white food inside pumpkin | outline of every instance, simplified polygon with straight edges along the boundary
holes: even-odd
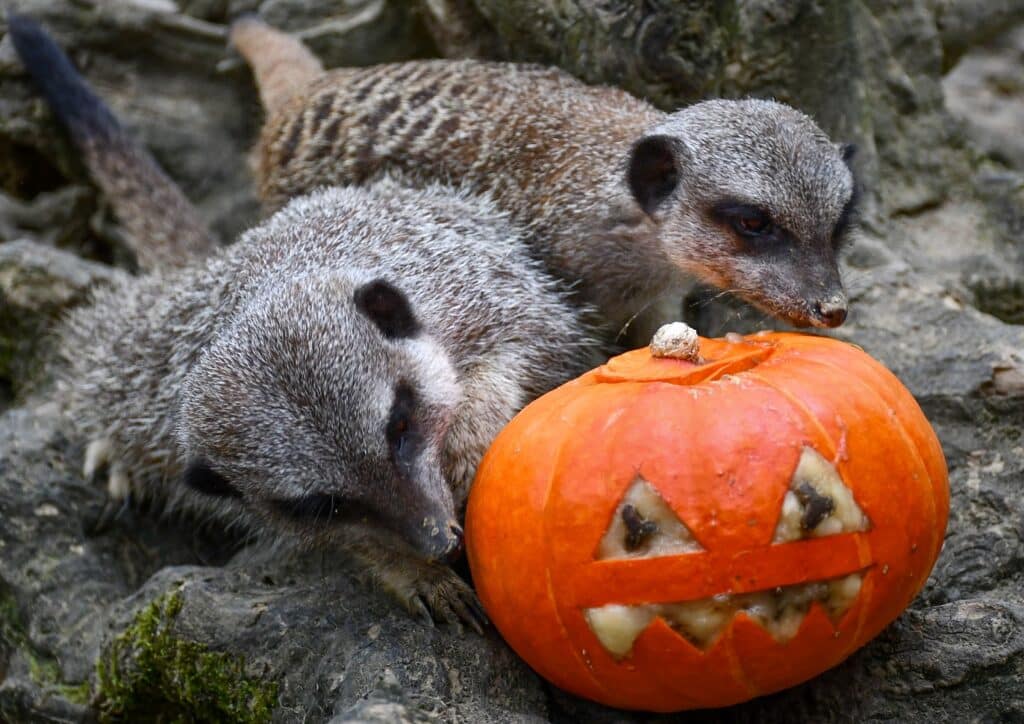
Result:
[[[863,578],[863,574],[855,573],[829,582],[829,596],[826,602],[826,610],[833,619],[837,618],[848,609],[859,594],[861,589]]]
[[[852,492],[843,482],[834,465],[811,447],[805,447],[791,481],[790,488],[784,497],[780,516],[773,539],[773,543],[784,543],[808,538],[867,531],[871,524],[854,499]],[[831,510],[823,516],[811,516],[812,527],[807,528],[809,502],[800,498],[802,494],[806,497],[804,486],[810,486],[816,496],[831,501]]]
[[[624,656],[631,650],[636,637],[651,623],[655,615],[650,606],[626,606],[613,604],[597,608],[586,609],[584,613],[588,624],[606,650],[618,659]]]
[[[658,606],[659,613],[672,628],[680,632],[688,639],[701,645],[714,639],[728,624],[735,612],[732,608],[729,595],[723,595],[705,599]]]
[[[610,526],[600,541],[596,555],[597,559],[645,558],[699,551],[703,549],[689,530],[679,519],[655,488],[643,479],[638,479],[629,489],[613,515]],[[629,548],[629,530],[623,516],[623,509],[630,505],[642,519],[656,524],[656,530],[644,538],[640,544],[633,548]]]
[[[863,575],[859,572],[835,579],[800,584],[744,594],[724,594],[700,600],[674,603],[627,606],[613,604],[583,610],[588,624],[607,651],[618,660],[625,657],[631,650],[636,639],[655,617],[662,617],[668,625],[697,647],[706,649],[723,633],[736,615],[741,612],[760,625],[775,639],[782,642],[792,639],[798,632],[812,604],[818,602],[833,621],[837,621],[850,607],[860,591]]]

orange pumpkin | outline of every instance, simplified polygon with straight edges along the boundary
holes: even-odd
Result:
[[[467,509],[467,551],[482,603],[507,641],[536,671],[563,689],[615,707],[662,711],[729,705],[800,683],[841,662],[890,623],[920,591],[940,551],[948,514],[948,475],[938,439],[911,395],[890,372],[856,347],[830,339],[795,334],[765,333],[732,340],[700,339],[700,363],[654,357],[647,348],[624,354],[533,402],[498,437],[481,464]]]

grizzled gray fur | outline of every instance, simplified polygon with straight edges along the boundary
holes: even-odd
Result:
[[[646,342],[652,324],[678,317],[683,273],[735,292],[766,311],[798,325],[835,326],[845,321],[847,302],[835,260],[855,207],[854,180],[847,163],[850,149],[833,144],[809,117],[781,103],[757,100],[703,102],[668,115],[619,89],[586,86],[560,70],[521,65],[470,61],[424,61],[324,72],[300,43],[250,17],[232,28],[232,41],[253,66],[268,114],[255,159],[262,197],[271,206],[324,183],[363,183],[385,170],[401,172],[415,182],[454,179],[491,196],[525,228],[531,251],[559,276],[578,285],[579,299],[594,304],[613,335],[641,313],[647,318],[630,336]]]
[[[111,493],[157,497],[176,507],[250,528],[286,531],[310,545],[339,546],[372,565],[377,578],[415,611],[423,599],[437,617],[463,616],[472,592],[442,563],[458,551],[462,535],[456,521],[478,463],[494,436],[527,401],[595,364],[591,348],[580,338],[578,317],[554,284],[523,252],[503,217],[480,200],[462,198],[439,186],[416,192],[383,182],[369,189],[327,189],[296,200],[223,253],[180,271],[124,280],[69,317],[60,333],[73,419],[90,445],[85,468],[92,475],[108,464]]]
[[[436,184],[416,191],[383,179],[371,188],[326,188],[294,201],[228,249],[212,251],[205,244],[178,250],[183,265],[138,278],[123,274],[65,320],[58,331],[61,386],[71,419],[86,446],[86,476],[105,476],[113,500],[134,496],[255,532],[282,533],[303,544],[344,551],[367,563],[374,577],[416,614],[478,626],[483,615],[470,588],[445,565],[461,551],[462,531],[457,521],[478,463],[495,435],[529,400],[594,366],[596,351],[559,284],[525,254],[525,244],[504,214],[486,200]],[[10,25],[16,48],[37,66],[32,74],[67,125],[86,117],[73,138],[98,150],[85,161],[116,157],[123,168],[138,168],[142,151],[122,134],[108,134],[113,117],[40,28],[23,17]],[[175,209],[152,203],[170,183],[161,171],[132,193],[130,212],[150,214],[158,227],[173,230]],[[163,236],[141,240],[158,260]]]

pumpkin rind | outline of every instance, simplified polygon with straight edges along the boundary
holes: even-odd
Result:
[[[948,480],[939,442],[911,395],[888,370],[855,347],[835,340],[794,334],[760,334],[735,342],[701,339],[702,364],[652,357],[647,349],[630,352],[533,402],[501,432],[480,466],[467,511],[467,550],[480,599],[509,644],[538,672],[565,690],[617,707],[664,711],[728,705],[797,684],[839,663],[893,621],[922,587],[938,555],[948,515]],[[863,573],[860,592],[835,622],[813,603],[793,638],[781,642],[741,612],[706,649],[692,644],[659,617],[641,632],[624,658],[604,649],[583,612],[588,607],[669,603],[759,591]],[[869,530],[773,544],[772,540],[791,477],[807,445],[832,463],[870,523]],[[657,557],[598,560],[598,548],[625,493],[640,478],[654,487],[704,550]]]

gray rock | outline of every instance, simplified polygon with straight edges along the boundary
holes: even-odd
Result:
[[[851,659],[803,686],[726,710],[657,717],[609,710],[557,691],[541,681],[490,631],[485,638],[423,627],[333,561],[250,544],[193,522],[162,519],[157,510],[122,510],[110,527],[97,528],[105,497],[78,475],[82,441],[67,439],[60,406],[45,389],[0,417],[0,721],[67,721],[122,714],[127,718],[360,722],[492,721],[561,722],[1024,721],[1024,332],[1024,181],[1019,173],[973,155],[943,105],[941,75],[970,45],[1016,11],[1012,3],[768,0],[740,3],[623,3],[430,0],[421,16],[399,2],[302,3],[292,0],[183,0],[187,14],[153,11],[169,1],[103,3],[23,0],[14,5],[42,18],[226,237],[256,216],[243,158],[259,121],[248,77],[222,48],[223,21],[250,9],[303,33],[331,62],[364,63],[428,53],[421,18],[428,18],[444,50],[557,62],[589,80],[619,83],[668,107],[708,94],[776,94],[816,114],[835,134],[860,140],[869,201],[865,232],[846,257],[853,315],[837,335],[858,343],[889,366],[915,394],[940,436],[950,469],[952,511],[945,547],[926,589],[903,616]],[[116,233],[75,158],[0,41],[0,226],[6,244],[0,244],[0,352],[0,376],[25,389],[44,356],[43,323],[116,272],[56,248],[119,263]],[[698,291],[687,310],[706,334],[773,325],[743,307],[710,303]]]
[[[25,392],[32,384],[44,381],[41,362],[48,345],[51,328],[62,312],[86,299],[90,290],[98,285],[110,282],[119,273],[110,267],[87,261],[71,253],[25,239],[0,244],[0,391],[0,406]]]
[[[403,0],[351,0],[345,3],[292,0],[181,2],[200,16],[179,13],[173,0],[120,0],[116,2],[53,0],[15,0],[7,5],[44,23],[128,127],[148,147],[223,239],[232,239],[259,216],[247,163],[250,146],[263,118],[249,73],[226,46],[226,24],[231,17],[258,9],[275,22],[300,33],[330,64],[366,64],[422,57],[433,48],[420,19]],[[25,200],[52,189],[65,178],[88,185],[86,175],[64,135],[52,124],[42,102],[31,91],[8,40],[0,44],[0,190]],[[93,209],[102,205],[92,197]]]
[[[947,105],[952,114],[965,123],[972,141],[984,153],[1000,162],[1024,169],[1024,134],[1020,133],[1024,125],[1024,28],[1017,28],[985,47],[975,49],[965,55],[943,81]]]

